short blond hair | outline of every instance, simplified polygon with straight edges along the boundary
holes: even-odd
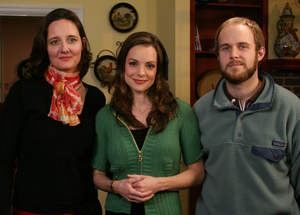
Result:
[[[237,24],[241,24],[247,26],[253,33],[254,38],[256,46],[256,50],[258,50],[262,47],[265,47],[265,39],[262,30],[258,24],[254,21],[244,17],[235,17],[231,18],[222,23],[217,30],[215,38],[215,45],[214,43],[215,48],[215,52],[218,57],[219,47],[219,36],[222,30],[227,26]]]

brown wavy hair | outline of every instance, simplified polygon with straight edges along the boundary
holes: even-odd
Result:
[[[145,127],[141,122],[136,119],[132,113],[133,99],[133,94],[130,88],[125,81],[125,66],[127,54],[131,48],[138,45],[151,46],[156,50],[157,56],[157,70],[155,80],[152,86],[146,91],[147,95],[152,103],[152,109],[147,118],[147,122],[148,126],[153,125],[155,131],[158,133],[164,130],[170,120],[174,119],[177,111],[177,103],[173,95],[170,91],[167,80],[168,76],[168,57],[165,49],[160,40],[154,35],[148,32],[137,32],[130,35],[123,43],[117,58],[117,69],[113,85],[114,89],[110,105],[116,112],[117,116],[122,116],[125,120],[127,124],[136,128],[143,128]]]
[[[48,54],[47,49],[47,42],[48,28],[51,23],[58,20],[63,19],[69,20],[75,24],[79,32],[81,39],[85,38],[85,41],[82,45],[81,59],[78,65],[79,74],[81,78],[86,74],[89,68],[92,59],[92,55],[87,37],[82,24],[80,20],[76,14],[70,10],[63,8],[57,8],[46,15],[43,19],[40,26],[38,33],[35,35],[31,52],[30,57],[20,62],[17,68],[17,71],[20,78],[29,78],[33,77],[38,78],[42,78],[50,63]]]

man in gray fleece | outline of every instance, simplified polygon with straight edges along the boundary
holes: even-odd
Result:
[[[277,214],[296,215],[300,214],[299,208],[300,186],[300,100],[293,94],[275,83],[270,75],[258,70],[259,64],[264,57],[266,53],[263,33],[258,25],[253,21],[245,18],[235,17],[224,22],[217,31],[215,42],[217,56],[223,77],[217,85],[216,89],[203,96],[195,103],[194,108],[197,115],[201,134],[201,142],[206,153],[205,168],[205,178],[201,194],[198,200],[196,212],[197,215],[273,215]]]

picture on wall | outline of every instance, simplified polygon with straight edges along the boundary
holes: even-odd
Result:
[[[109,19],[111,24],[114,29],[120,32],[127,32],[133,29],[136,25],[138,20],[138,16],[137,12],[133,6],[127,3],[118,3],[112,8],[109,15]]]

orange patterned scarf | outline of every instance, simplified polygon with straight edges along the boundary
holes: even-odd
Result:
[[[68,124],[71,126],[75,126],[79,124],[80,120],[78,116],[83,106],[81,98],[77,91],[82,85],[82,83],[78,72],[74,73],[70,73],[60,72],[55,69],[54,66],[50,65],[45,75],[46,81],[53,86],[53,92],[52,101],[50,109],[48,116],[55,120],[60,121],[64,124]]]

